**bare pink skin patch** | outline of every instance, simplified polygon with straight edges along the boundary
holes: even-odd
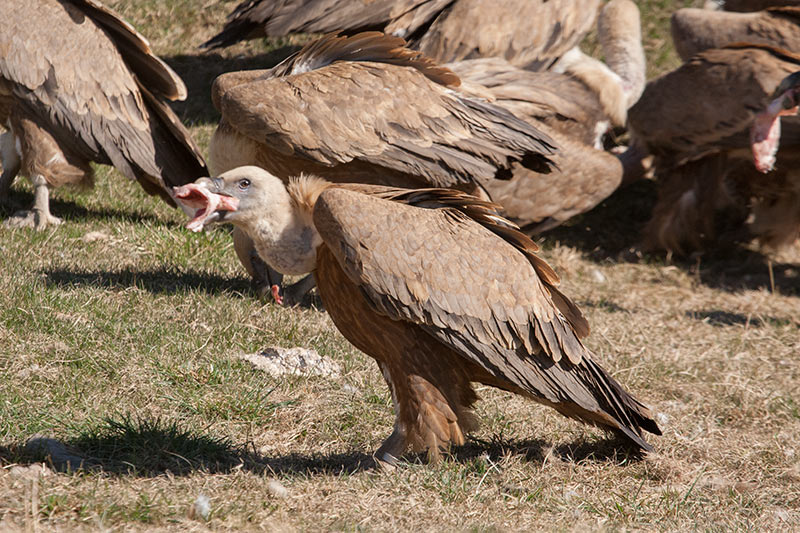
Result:
[[[797,106],[785,110],[785,99],[791,97],[786,93],[770,102],[765,111],[757,114],[750,131],[750,141],[756,169],[762,173],[766,173],[772,170],[774,166],[779,145],[781,131],[780,122],[780,117],[794,115],[799,111]]]
[[[175,198],[184,205],[188,207],[196,210],[193,218],[186,224],[186,228],[194,232],[200,232],[206,224],[215,221],[219,218],[219,211],[236,211],[239,203],[239,199],[229,196],[221,195],[211,192],[206,187],[193,183],[174,188],[173,191]]]
[[[280,294],[280,286],[274,283],[271,287],[271,293],[274,300],[278,305],[283,305],[283,298]]]

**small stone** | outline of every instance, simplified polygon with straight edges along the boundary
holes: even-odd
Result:
[[[286,499],[289,495],[288,489],[284,486],[277,480],[270,480],[267,485],[267,491],[272,497],[280,499]]]
[[[108,234],[100,231],[92,231],[85,234],[81,237],[81,241],[85,243],[90,243],[98,241],[107,241],[110,237]]]
[[[14,478],[18,479],[33,480],[50,474],[51,470],[43,463],[37,463],[32,465],[20,466],[14,466],[8,470],[8,475]]]
[[[342,390],[347,393],[355,395],[359,393],[359,389],[349,384],[346,384],[342,385]]]
[[[322,376],[335,378],[341,376],[341,369],[338,364],[320,355],[314,349],[271,347],[259,353],[253,354],[239,354],[240,358],[250,362],[257,368],[277,377],[285,375]]]
[[[55,469],[62,472],[67,471],[75,471],[84,468],[87,459],[76,452],[68,448],[65,444],[58,440],[40,435],[35,435],[26,442],[24,449],[24,453],[47,458],[52,464]]]
[[[207,496],[203,494],[199,494],[194,502],[192,507],[190,511],[190,516],[195,517],[200,517],[204,520],[208,520],[211,511],[210,500]]]
[[[594,268],[591,272],[591,276],[594,281],[598,283],[604,283],[608,280],[607,279],[603,273],[598,269]]]

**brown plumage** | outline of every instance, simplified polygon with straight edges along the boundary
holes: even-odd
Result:
[[[649,411],[592,360],[592,355],[580,340],[589,333],[589,325],[576,306],[557,289],[558,275],[535,254],[537,245],[497,214],[496,206],[452,189],[405,190],[366,185],[335,185],[317,178],[298,178],[285,187],[281,180],[258,167],[242,167],[176,190],[176,196],[199,213],[190,225],[194,230],[219,217],[239,227],[253,239],[262,258],[287,273],[314,272],[322,300],[337,327],[356,347],[375,358],[390,388],[397,413],[394,431],[377,452],[378,459],[391,462],[408,448],[426,450],[434,458],[451,444],[460,445],[472,424],[471,405],[478,399],[470,383],[478,382],[518,393],[550,406],[564,415],[623,434],[634,446],[649,450],[641,431],[660,432]],[[207,209],[213,200],[226,202],[225,212]]]
[[[68,184],[90,184],[92,180],[91,162],[113,165],[127,177],[137,180],[148,193],[157,194],[174,206],[168,191],[173,187],[208,173],[203,158],[180,121],[163,100],[186,98],[186,88],[178,76],[151,51],[146,40],[114,13],[93,0],[8,0],[3,7],[4,20],[0,28],[0,121],[8,129],[0,142],[4,167],[0,185],[0,195],[5,196],[18,171],[32,179],[36,190],[34,210],[28,221],[39,227],[61,222],[49,213],[48,188]]]
[[[537,233],[556,226],[573,216],[591,209],[613,192],[623,180],[624,166],[618,157],[603,150],[603,137],[610,125],[624,126],[629,104],[636,100],[644,87],[645,69],[638,8],[631,0],[613,0],[603,7],[598,22],[598,37],[606,57],[618,72],[599,62],[594,65],[584,65],[574,73],[534,72],[518,68],[499,58],[478,59],[446,64],[466,82],[483,85],[496,103],[532,124],[544,129],[561,149],[553,157],[556,169],[547,176],[516,165],[510,181],[491,180],[482,184],[493,200],[504,207],[504,214],[523,226],[526,232]]]
[[[215,80],[212,98],[223,116],[210,144],[210,161],[215,173],[245,165],[257,165],[287,180],[291,176],[306,172],[321,175],[332,181],[352,181],[402,187],[444,186],[476,191],[481,182],[510,178],[514,163],[545,173],[551,168],[552,141],[535,127],[514,117],[507,110],[457,90],[461,80],[454,74],[418,53],[403,47],[403,40],[376,32],[368,32],[349,37],[325,36],[271,70],[227,73]],[[241,258],[251,255],[237,248]],[[247,240],[237,239],[240,246]]]
[[[538,68],[550,65],[567,51],[577,46],[594,24],[600,0],[500,0],[490,2],[475,0],[245,0],[231,13],[222,32],[202,45],[209,48],[228,46],[241,40],[267,36],[280,36],[298,32],[311,33],[344,32],[350,34],[368,30],[377,30],[407,39],[412,48],[419,50],[440,63],[480,57],[502,56],[516,65],[528,68]]]
[[[800,5],[800,0],[722,0],[722,7],[725,11],[738,12],[751,12],[762,11],[772,7],[795,6]]]
[[[691,8],[680,9],[672,15],[671,26],[672,38],[677,52],[684,61],[698,53],[710,48],[720,48],[733,43],[742,42],[767,45],[800,52],[800,7],[777,7],[754,13],[739,13]]]
[[[786,233],[785,223],[776,224],[767,222],[792,219],[797,216],[785,211],[791,202],[779,201],[784,191],[798,188],[787,184],[798,183],[794,167],[788,160],[792,152],[787,146],[796,145],[800,139],[800,124],[796,118],[784,119],[783,148],[779,154],[777,168],[785,177],[770,179],[773,174],[762,176],[754,169],[750,146],[749,133],[755,114],[765,108],[772,93],[784,77],[800,68],[800,57],[785,51],[761,45],[742,44],[702,52],[676,70],[650,82],[638,103],[629,111],[629,126],[633,137],[655,155],[660,186],[659,199],[645,233],[646,248],[683,252],[715,244],[722,230],[744,231],[743,239],[754,235],[763,244],[771,247],[792,241],[796,234],[796,229]],[[748,214],[754,215],[755,220],[748,221]]]

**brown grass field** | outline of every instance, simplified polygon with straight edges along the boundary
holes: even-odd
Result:
[[[594,330],[587,342],[599,361],[657,413],[665,436],[651,438],[656,450],[642,459],[624,454],[606,434],[565,419],[553,411],[494,389],[482,388],[477,411],[483,424],[467,445],[439,464],[429,465],[412,456],[393,473],[365,468],[372,452],[391,431],[393,416],[389,393],[373,361],[347,344],[324,313],[316,308],[284,309],[256,300],[234,256],[227,227],[197,235],[182,229],[183,217],[105,167],[93,192],[56,191],[52,209],[66,224],[43,232],[0,229],[0,531],[227,531],[589,531],[800,531],[800,245],[773,256],[774,290],[770,287],[766,257],[753,246],[672,263],[636,252],[638,235],[656,195],[654,183],[646,180],[616,194],[598,208],[539,239],[545,257],[563,277],[563,288],[584,310]],[[218,117],[208,98],[211,80],[222,71],[272,65],[303,40],[242,44],[218,54],[199,54],[194,47],[214,33],[235,2],[176,0],[119,0],[110,3],[151,40],[155,48],[188,82],[191,100],[175,107],[205,147]],[[235,356],[275,345],[311,347],[342,366],[342,378],[271,378]],[[677,65],[666,28],[669,14],[683,2],[641,1],[651,76]],[[35,433],[58,439],[88,459],[84,470],[57,472],[42,454],[24,446]],[[32,202],[31,188],[20,179],[2,217]],[[276,480],[288,490],[284,498],[269,487]],[[208,514],[194,504],[200,496],[208,498]]]

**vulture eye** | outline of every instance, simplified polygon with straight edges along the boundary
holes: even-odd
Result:
[[[250,180],[245,178],[240,180],[239,179],[238,186],[240,190],[245,190],[249,188],[251,184]]]

